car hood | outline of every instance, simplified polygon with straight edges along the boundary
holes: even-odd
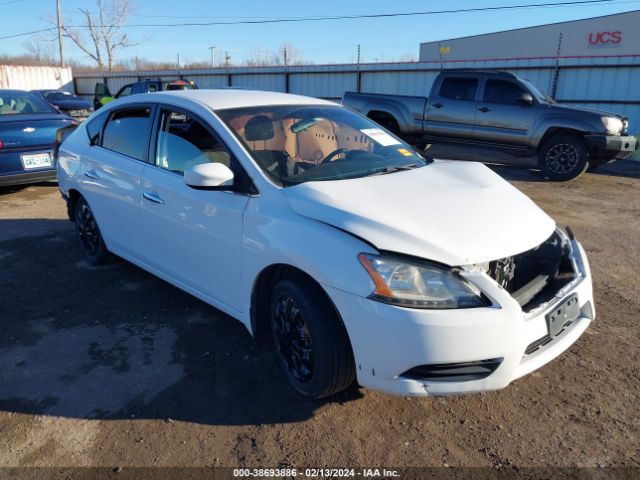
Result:
[[[303,183],[283,190],[293,210],[300,215],[319,221],[350,233],[374,245],[377,249],[410,255],[454,266],[482,263],[517,254],[535,247],[548,238],[554,232],[555,222],[527,197],[482,164],[446,161],[436,161],[431,164],[414,170],[347,180]]]
[[[561,112],[575,112],[577,111],[585,113],[591,114],[595,117],[599,118],[604,116],[618,118],[622,120],[626,120],[628,118],[626,116],[611,112],[607,111],[578,106],[557,104],[553,104],[552,107]]]

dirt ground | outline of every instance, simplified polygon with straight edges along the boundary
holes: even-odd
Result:
[[[566,184],[544,183],[533,173],[505,168],[495,168],[554,217],[560,225],[570,225],[588,252],[594,277],[598,319],[569,351],[542,369],[513,383],[503,391],[462,397],[407,399],[359,389],[319,403],[302,399],[287,387],[271,353],[255,342],[240,323],[122,260],[97,268],[86,265],[55,184],[0,190],[0,466],[102,466],[106,467],[155,466],[339,467],[354,466],[586,467],[625,466],[640,467],[640,315],[640,162],[619,162]]]

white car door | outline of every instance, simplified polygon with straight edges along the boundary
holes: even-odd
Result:
[[[189,112],[172,107],[159,107],[153,143],[153,155],[142,174],[142,195],[140,225],[145,245],[144,261],[171,279],[198,292],[235,311],[240,311],[241,250],[243,213],[249,199],[248,195],[239,191],[222,191],[198,190],[185,185],[183,175],[185,169],[197,164],[209,162],[222,162],[234,170],[236,187],[242,183],[244,172],[210,127]]]
[[[138,216],[141,195],[140,184],[141,175],[146,164],[153,122],[154,106],[147,104],[133,104],[105,113],[106,117],[98,117],[90,122],[88,129],[92,138],[82,162],[81,189],[95,215],[102,234],[109,249],[120,254],[137,256],[140,249]]]

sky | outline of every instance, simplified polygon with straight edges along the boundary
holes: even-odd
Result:
[[[181,62],[211,61],[210,47],[215,45],[217,64],[228,51],[232,63],[240,63],[257,49],[276,50],[285,43],[293,44],[305,59],[317,64],[332,63],[350,63],[356,60],[357,45],[361,44],[361,59],[362,63],[417,58],[420,43],[509,29],[610,14],[640,9],[640,0],[616,0],[604,4],[521,9],[505,11],[463,13],[374,19],[357,19],[253,25],[227,25],[176,27],[172,28],[132,27],[125,30],[136,45],[120,53],[119,58],[138,56],[157,61],[174,61],[179,54]],[[129,20],[128,24],[171,23],[250,20],[308,16],[323,16],[410,12],[554,2],[561,0],[404,0],[396,3],[386,0],[325,0],[321,1],[199,0],[131,0],[136,12]],[[49,27],[47,19],[55,16],[55,0],[0,0],[0,18],[5,19],[0,37]],[[95,10],[93,0],[61,0],[66,23],[80,22],[79,7]],[[18,54],[24,52],[24,43],[35,36],[0,39],[0,54]],[[67,39],[65,43],[65,56],[90,64],[89,59]],[[55,38],[55,32],[40,35],[40,38]]]

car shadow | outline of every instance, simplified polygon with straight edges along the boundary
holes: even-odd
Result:
[[[322,403],[350,401],[361,396],[357,388],[323,402],[304,399],[289,387],[267,342],[254,340],[241,323],[127,262],[114,257],[106,266],[93,267],[84,261],[71,223],[63,220],[50,220],[49,233],[39,236],[25,236],[0,242],[0,376],[0,409],[13,412],[81,418],[121,419],[148,418],[209,424],[235,425],[298,422],[309,418]],[[10,220],[23,223],[24,232],[29,232],[29,220]],[[0,220],[0,230],[6,221]]]
[[[640,178],[640,160],[619,160],[600,167],[591,174],[597,175],[621,177],[634,178]]]
[[[624,160],[619,160],[599,167],[594,171],[588,171],[582,175],[609,176],[632,178],[640,178],[640,161]],[[514,181],[539,182],[550,182],[544,177],[540,171],[533,170],[510,166],[487,164],[487,166],[507,180]]]
[[[17,185],[6,185],[0,186],[0,196],[19,192],[26,189],[30,187],[47,186],[54,186],[58,183],[54,180],[46,181],[34,183],[21,184]]]

